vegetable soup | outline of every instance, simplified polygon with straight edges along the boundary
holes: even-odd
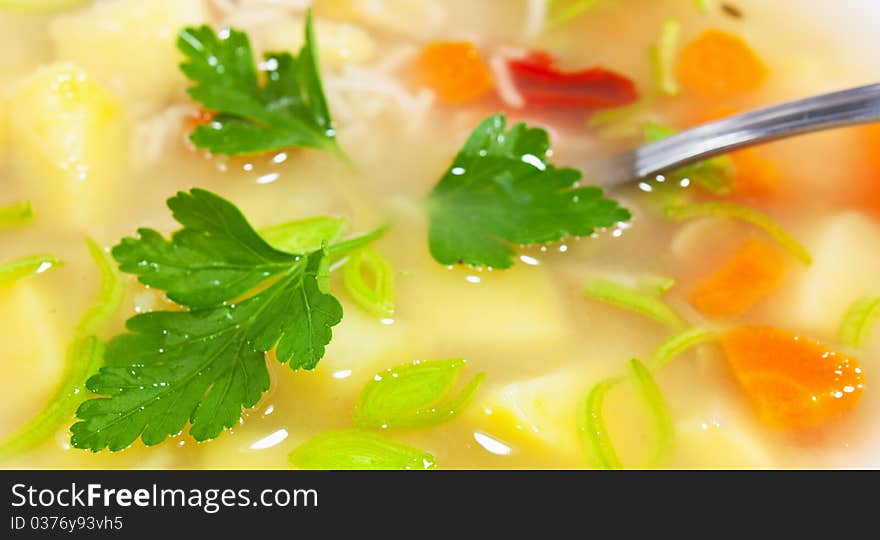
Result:
[[[795,98],[870,82],[880,67],[867,64],[810,2],[737,0],[418,0],[0,0],[0,338],[0,459],[7,468],[466,468],[807,468],[878,467],[880,331],[871,331],[880,312],[880,127],[845,128],[744,150],[613,190],[604,189],[590,163],[714,119]]]

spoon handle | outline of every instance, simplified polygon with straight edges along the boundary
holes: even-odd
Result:
[[[676,168],[739,149],[806,133],[853,125],[880,122],[880,83],[824,94],[752,111],[705,124],[616,157],[602,169],[597,183],[607,187],[615,187],[633,180],[648,178]]]

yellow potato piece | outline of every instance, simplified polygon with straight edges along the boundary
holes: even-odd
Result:
[[[0,167],[4,167],[8,158],[9,128],[9,110],[7,100],[2,96],[0,96]]]
[[[579,438],[578,419],[579,408],[589,388],[589,380],[570,369],[545,376],[514,382],[479,396],[464,412],[476,428],[512,446],[515,451],[549,453],[557,457],[559,466],[574,466],[586,464]]]
[[[154,104],[162,104],[185,86],[186,82],[178,67],[182,57],[175,47],[178,31],[185,26],[204,22],[206,18],[202,0],[111,0],[97,2],[87,9],[57,16],[50,24],[50,33],[58,59],[75,62],[111,88],[116,93],[145,107]]]
[[[851,304],[865,295],[880,295],[880,253],[864,247],[880,245],[880,229],[875,222],[856,212],[846,212],[834,216],[817,227],[815,233],[806,239],[806,245],[813,257],[813,264],[794,276],[783,290],[778,304],[780,320],[790,320],[795,328],[802,328],[830,338],[835,337],[842,320]]]
[[[281,365],[269,354],[268,366],[273,379],[273,386],[255,407],[246,411],[244,420],[233,429],[235,435],[225,432],[209,444],[198,446],[198,466],[206,468],[227,468],[238,467],[258,469],[284,467],[291,450],[314,435],[328,430],[328,426],[351,427],[352,411],[358,395],[366,383],[381,370],[413,360],[419,339],[401,322],[386,326],[351,303],[344,303],[344,320],[333,329],[333,338],[315,371],[291,371],[287,365]],[[182,438],[191,444],[189,435]]]
[[[401,317],[418,319],[433,330],[433,335],[447,342],[466,343],[469,347],[483,345],[507,345],[512,347],[545,345],[554,350],[566,339],[569,328],[568,321],[552,274],[544,268],[520,264],[504,271],[479,271],[463,267],[448,269],[431,260],[426,260],[413,272],[419,272],[422,283],[431,283],[431,287],[410,287],[410,282],[404,278],[399,280],[398,293]]]
[[[319,13],[326,12],[334,17],[352,19],[375,28],[392,33],[420,39],[429,39],[437,35],[448,18],[448,12],[443,3],[436,0],[423,0],[416,2],[409,0],[329,0],[319,5]]]
[[[0,357],[0,392],[3,396],[4,411],[0,418],[0,438],[18,428],[42,407],[46,398],[53,392],[64,363],[64,350],[58,330],[57,315],[50,309],[38,285],[25,281],[0,287],[0,334],[3,344],[3,353]]]
[[[758,437],[751,434],[742,426],[730,421],[718,422],[703,418],[693,418],[676,423],[675,453],[669,467],[687,469],[766,469],[774,467],[773,462],[758,441]]]
[[[330,70],[338,70],[347,65],[363,64],[373,59],[376,53],[376,44],[367,32],[355,25],[319,19],[315,19],[314,24],[315,39],[317,43],[321,67]],[[257,46],[264,52],[290,52],[297,55],[304,43],[304,19],[281,19],[276,21],[263,22],[247,30]]]
[[[327,347],[325,355],[315,372],[315,376],[324,379],[334,387],[334,393],[349,393],[354,396],[368,380],[380,371],[415,359],[417,353],[419,340],[409,329],[405,322],[396,321],[392,324],[384,324],[375,317],[366,313],[362,309],[347,300],[344,304],[344,316],[342,322],[333,329],[333,339]]]
[[[21,82],[13,91],[9,101],[10,129],[14,163],[24,180],[20,190],[33,202],[41,218],[66,227],[81,228],[90,223],[101,223],[111,218],[117,210],[117,196],[123,183],[126,151],[126,124],[121,103],[83,70],[73,64],[63,63],[41,69]]]

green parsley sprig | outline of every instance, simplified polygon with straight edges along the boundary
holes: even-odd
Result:
[[[631,218],[630,213],[615,201],[604,197],[601,189],[593,186],[577,187],[582,173],[572,168],[556,168],[546,160],[551,152],[547,131],[520,123],[506,130],[506,119],[502,114],[485,119],[474,131],[429,197],[429,240],[431,253],[438,262],[446,265],[461,263],[498,268],[509,268],[513,263],[514,250],[511,244],[533,244],[557,241],[569,236],[589,236],[596,228],[609,227]]]
[[[80,421],[72,426],[72,446],[95,451],[124,449],[140,437],[146,445],[154,445],[181,431],[189,423],[191,436],[200,442],[215,437],[238,422],[243,409],[255,405],[270,384],[264,353],[274,348],[277,359],[295,369],[314,369],[333,335],[331,330],[342,318],[342,306],[322,284],[323,249],[304,254],[291,254],[272,248],[251,226],[235,205],[208,191],[195,189],[179,193],[167,201],[175,219],[184,226],[167,241],[155,230],[139,229],[137,238],[125,238],[112,252],[123,271],[137,275],[142,283],[165,291],[170,299],[190,309],[183,311],[156,311],[133,316],[126,324],[128,332],[112,339],[107,347],[104,367],[86,383],[89,390],[104,397],[86,400],[76,411]]]
[[[262,153],[292,147],[309,147],[326,150],[343,157],[335,138],[335,133],[321,82],[311,12],[306,17],[304,45],[297,57],[287,53],[267,53],[259,67],[266,81],[262,84],[248,37],[244,32],[225,28],[217,34],[208,26],[188,27],[181,31],[177,46],[186,57],[180,68],[194,85],[188,89],[189,95],[215,115],[210,123],[196,127],[190,138],[195,145],[217,154],[234,155]]]

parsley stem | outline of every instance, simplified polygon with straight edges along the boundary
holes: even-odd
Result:
[[[321,217],[289,222],[267,228],[261,229],[258,233],[274,248],[292,254],[306,254],[320,249],[325,245],[336,241],[342,233],[346,223],[345,218]]]
[[[371,232],[353,237],[331,245],[326,248],[327,256],[331,259],[337,259],[353,251],[369,244],[382,237],[390,228],[390,223],[386,223]]]

